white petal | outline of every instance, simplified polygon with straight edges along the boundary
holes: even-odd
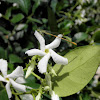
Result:
[[[51,97],[52,100],[59,100],[59,96],[56,94],[55,93],[53,90]]]
[[[0,69],[4,77],[5,76],[7,75],[7,65],[8,65],[6,60],[0,59]]]
[[[28,78],[31,73],[34,69],[34,65],[33,64],[29,66],[26,73],[25,78]]]
[[[50,48],[50,52],[53,59],[55,63],[64,65],[68,64],[68,59],[63,57],[59,55],[51,49]]]
[[[47,67],[48,61],[50,57],[50,53],[49,53],[43,57],[39,62],[38,64],[38,68],[40,73],[45,73],[47,71]]]
[[[26,83],[25,79],[22,77],[18,77],[15,81],[15,82],[20,83]]]
[[[29,55],[27,56],[39,55],[40,56],[44,56],[45,54],[46,53],[41,50],[37,49],[32,49],[27,51],[24,53]]]
[[[6,82],[5,78],[0,75],[0,81]]]
[[[23,67],[19,66],[18,66],[13,72],[5,77],[9,78],[14,78],[23,77],[24,75]]]
[[[46,48],[47,50],[48,48],[51,49],[57,48],[60,44],[62,36],[60,33],[57,38],[56,36],[56,39],[52,42],[44,47]]]
[[[20,95],[21,99],[24,100],[34,100],[32,95],[30,94],[23,94],[25,95]]]
[[[11,90],[10,87],[11,83],[9,82],[8,82],[5,87],[6,87],[7,95],[8,93],[8,98],[11,98],[12,96]]]
[[[26,92],[26,86],[24,85],[19,84],[14,81],[15,80],[9,79],[12,85],[15,89],[19,91]]]
[[[41,100],[41,94],[40,91],[36,97],[36,100]]]
[[[36,31],[35,32],[34,34],[38,41],[39,41],[40,45],[40,48],[43,52],[45,49],[45,41],[41,34]]]

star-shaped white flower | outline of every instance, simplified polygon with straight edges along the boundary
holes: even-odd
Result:
[[[25,52],[25,54],[28,54],[28,56],[38,55],[41,56],[45,56],[39,61],[38,66],[38,68],[40,73],[45,73],[47,71],[47,67],[48,61],[50,58],[51,56],[52,58],[53,59],[55,63],[64,65],[68,64],[68,59],[63,57],[59,55],[51,49],[57,48],[60,44],[62,35],[60,34],[58,35],[54,41],[47,45],[45,45],[45,41],[41,34],[39,34],[36,30],[34,34],[38,41],[39,41],[40,45],[40,50],[38,49],[32,49]]]
[[[24,73],[23,71],[23,67],[19,66],[10,74],[7,75],[7,65],[8,65],[6,60],[0,59],[0,71],[2,72],[3,76],[0,75],[0,81],[6,82],[7,83],[5,87],[6,87],[6,90],[9,98],[13,97],[12,96],[11,90],[10,87],[11,83],[12,85],[15,89],[19,91],[26,92],[26,86],[18,83],[25,83],[25,81],[23,77]]]

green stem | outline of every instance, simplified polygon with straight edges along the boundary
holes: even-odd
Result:
[[[35,91],[39,89],[32,89],[32,90],[28,92],[16,93],[13,91],[12,90],[12,94],[17,95],[29,94],[31,94],[33,91],[36,92],[38,91]]]
[[[77,8],[76,7],[79,3],[77,0],[76,3],[70,10],[69,13],[70,13],[75,9],[73,8]]]
[[[43,82],[43,79],[39,76],[33,72],[31,72],[32,74],[33,75],[42,82]]]
[[[79,100],[82,100],[82,98],[80,94],[79,96]]]

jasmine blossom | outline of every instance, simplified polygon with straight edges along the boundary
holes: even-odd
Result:
[[[7,65],[8,65],[6,60],[0,59],[0,69],[3,75],[2,77],[0,74],[0,81],[6,82],[6,87],[5,85],[7,93],[9,98],[13,97],[12,96],[11,90],[10,87],[11,83],[12,85],[15,89],[19,91],[26,92],[26,86],[18,83],[24,83],[25,81],[23,78],[24,74],[23,69],[23,67],[19,66],[10,74],[7,75]]]
[[[47,67],[48,61],[50,58],[51,57],[52,57],[55,63],[64,65],[68,64],[68,59],[63,57],[59,55],[51,49],[57,48],[60,44],[62,35],[60,34],[58,35],[54,41],[47,45],[45,45],[45,41],[41,34],[39,34],[36,30],[34,34],[38,41],[39,41],[40,45],[40,50],[38,49],[32,49],[25,52],[25,54],[28,54],[28,56],[35,56],[33,55],[45,56],[39,61],[38,66],[38,68],[40,73],[44,73],[47,72]]]

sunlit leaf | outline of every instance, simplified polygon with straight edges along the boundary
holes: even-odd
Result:
[[[91,79],[94,75],[97,69],[97,68],[100,63],[100,46],[93,46],[89,45],[91,46],[85,46],[77,48],[71,51],[63,57],[67,57],[69,62],[68,65],[63,66],[61,65],[57,65],[57,63],[54,67],[54,69],[58,75],[58,76],[53,78],[54,84],[53,83],[54,87],[54,91],[61,97],[63,97],[71,95],[78,92],[88,84]],[[55,81],[56,80],[58,81]]]

